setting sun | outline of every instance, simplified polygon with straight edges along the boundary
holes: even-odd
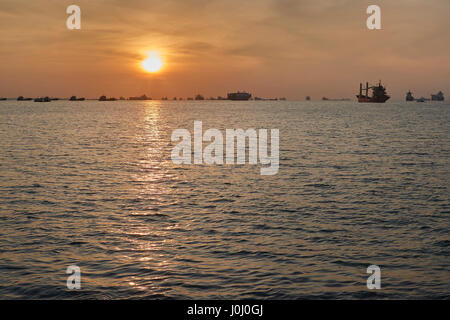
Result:
[[[142,62],[142,68],[148,72],[157,72],[162,68],[163,64],[163,62],[161,56],[156,52],[153,52],[149,53],[147,58]]]

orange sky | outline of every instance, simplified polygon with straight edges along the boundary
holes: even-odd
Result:
[[[73,95],[96,98],[102,94],[109,96],[129,96],[146,94],[154,98],[180,96],[187,97],[200,93],[207,97],[225,95],[228,91],[245,90],[262,97],[283,97],[303,100],[307,94],[316,100],[324,96],[331,98],[353,98],[359,89],[359,82],[383,80],[394,99],[402,99],[409,88],[418,96],[426,96],[439,90],[450,93],[450,42],[447,37],[450,27],[450,0],[370,0],[157,0],[88,0],[0,0],[0,96],[14,97],[21,95],[34,97],[44,95],[66,97]],[[158,50],[165,59],[165,68],[156,74],[145,73],[139,65],[149,50]],[[369,31],[366,27],[366,7],[371,4],[378,4],[382,10],[382,31]],[[82,13],[82,30],[68,30],[66,26],[66,7],[72,4],[80,5]]]

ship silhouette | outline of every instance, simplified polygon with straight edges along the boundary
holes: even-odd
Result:
[[[24,98],[23,96],[19,96],[17,99],[17,101],[30,101],[34,99],[31,98]]]
[[[97,100],[100,101],[115,101],[118,99],[111,97],[112,98],[107,98],[107,97],[103,95]]]
[[[414,101],[415,99],[413,96],[411,91],[408,91],[407,95],[406,96],[406,101]]]
[[[431,100],[434,101],[444,101],[444,95],[442,91],[440,91],[436,94],[432,94],[431,96]]]
[[[71,96],[69,100],[70,101],[83,101],[86,99],[84,98],[78,98],[75,96]]]
[[[240,91],[233,93],[229,93],[227,94],[228,100],[239,101],[247,101],[251,98],[251,94],[250,94],[246,92],[238,92]]]
[[[358,102],[380,103],[385,103],[391,97],[386,94],[386,88],[381,85],[381,80],[378,85],[379,86],[371,86],[370,88],[368,82],[366,82],[365,95],[363,95],[363,90],[362,83],[360,83],[360,91],[359,95],[355,96],[358,98]],[[372,96],[369,96],[369,89],[372,89]]]
[[[129,100],[137,100],[141,101],[148,100],[152,100],[152,98],[150,97],[148,97],[144,94],[138,97],[129,97]]]
[[[53,100],[51,99],[47,96],[43,98],[42,97],[40,98],[36,98],[35,97],[34,102],[50,102]]]

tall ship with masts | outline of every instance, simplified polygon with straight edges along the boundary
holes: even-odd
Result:
[[[355,96],[358,98],[358,102],[365,103],[385,103],[389,98],[390,100],[390,96],[386,94],[386,88],[382,86],[381,81],[380,81],[378,85],[379,86],[370,86],[369,88],[369,84],[370,83],[366,82],[366,87],[367,88],[363,89],[363,85],[364,84],[360,83],[360,91],[359,95]],[[372,96],[369,96],[369,92],[370,88],[372,91]],[[363,94],[363,91],[365,91],[365,94]]]

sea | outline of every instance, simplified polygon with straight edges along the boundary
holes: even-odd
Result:
[[[92,101],[39,103],[9,100],[0,102],[0,299],[450,299],[450,103],[443,102],[367,104],[347,101],[123,101],[106,102]],[[193,130],[195,121],[201,121],[204,129],[279,129],[279,169],[276,175],[260,175],[261,164],[175,164],[170,155],[176,143],[170,140],[175,129]],[[72,265],[80,269],[80,289],[70,289],[67,285]],[[367,268],[374,265],[379,268],[380,289],[369,289],[367,283],[372,274]]]

